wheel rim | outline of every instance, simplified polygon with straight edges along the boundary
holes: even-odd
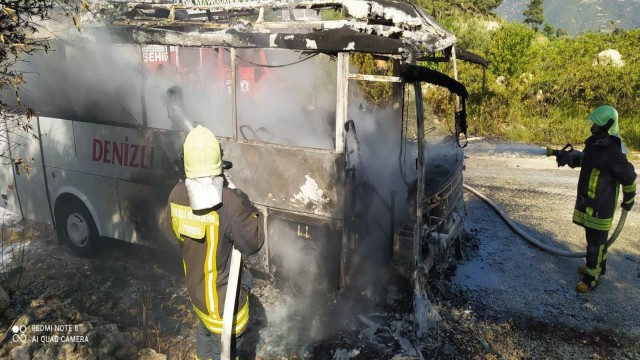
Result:
[[[89,228],[86,220],[81,214],[77,213],[71,213],[67,219],[67,233],[72,244],[78,247],[83,247],[87,245],[89,238]]]

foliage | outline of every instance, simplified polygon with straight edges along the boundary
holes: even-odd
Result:
[[[569,35],[567,31],[561,28],[558,28],[556,31],[556,36],[557,38]]]
[[[534,49],[531,45],[535,35],[533,30],[519,23],[512,22],[501,27],[496,32],[489,45],[488,52],[489,69],[495,74],[505,76],[510,80],[515,77],[521,75],[528,67],[534,56]]]
[[[344,19],[344,16],[341,11],[335,10],[322,9],[320,12],[320,16],[323,21],[340,20]]]
[[[615,106],[620,115],[621,134],[627,146],[635,151],[640,149],[640,82],[640,54],[637,50],[640,45],[640,30],[616,30],[609,33],[588,33],[570,38],[565,30],[546,24],[539,33],[522,23],[503,23],[498,30],[487,29],[486,21],[468,14],[457,16],[446,16],[436,19],[446,28],[456,35],[459,46],[483,56],[489,61],[489,67],[484,69],[476,65],[458,61],[458,71],[460,80],[471,94],[467,104],[469,136],[499,136],[511,140],[556,145],[563,145],[569,142],[579,147],[589,134],[589,127],[585,120],[594,107],[605,103]],[[453,127],[453,98],[437,87],[425,87],[425,111],[432,111],[433,118],[445,122],[448,129]],[[593,65],[598,52],[613,48],[620,52],[625,65],[621,67],[610,65]],[[451,75],[450,66],[439,63],[437,70]]]
[[[542,32],[547,38],[551,39],[555,39],[557,36],[556,31],[552,25],[548,23],[544,23],[543,30],[542,28]]]
[[[524,18],[524,22],[530,26],[537,31],[544,21],[543,0],[530,0],[529,4],[523,13]]]
[[[476,16],[461,16],[457,17],[450,17],[442,20],[441,24],[450,31],[455,34],[458,40],[456,46],[459,47],[482,54],[486,54],[492,35],[493,37],[494,32],[487,29],[487,25],[486,21]]]
[[[362,53],[356,53],[351,56],[351,64],[357,68],[360,74],[377,75],[391,76],[393,73],[393,67],[391,62],[380,62],[370,54]],[[392,83],[386,82],[381,82],[359,81],[360,90],[367,101],[378,106],[383,106],[391,100],[393,87]]]
[[[502,2],[502,0],[408,0],[411,2],[419,6],[437,19],[442,19],[448,17],[456,17],[462,15],[468,15],[489,14],[499,6]]]
[[[575,38],[565,36],[549,39],[536,37],[531,45],[533,54],[526,64],[516,66],[520,71],[511,73],[517,75],[506,82],[497,81],[499,76],[505,73],[503,69],[514,69],[514,64],[504,64],[509,58],[499,58],[493,53],[489,60],[495,62],[487,69],[485,86],[482,85],[482,70],[474,65],[459,63],[460,79],[467,87],[471,95],[468,108],[470,132],[476,135],[498,135],[512,140],[561,145],[568,142],[580,145],[589,134],[585,119],[591,110],[601,104],[611,104],[619,111],[621,122],[621,134],[628,146],[633,149],[640,149],[640,110],[637,105],[640,99],[640,66],[640,55],[636,50],[640,44],[640,29],[626,32],[607,34],[588,33]],[[617,49],[626,63],[621,68],[610,65],[593,65],[597,54],[606,49]],[[499,30],[494,38],[494,43],[498,37]],[[518,62],[523,59],[510,58]]]

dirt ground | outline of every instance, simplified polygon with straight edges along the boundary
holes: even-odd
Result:
[[[411,280],[392,266],[380,269],[377,286],[354,287],[326,297],[295,297],[281,280],[264,271],[263,259],[256,257],[249,262],[254,278],[251,327],[241,359],[260,359],[640,359],[640,271],[639,216],[636,208],[629,214],[626,228],[611,250],[606,278],[597,290],[584,296],[574,292],[581,260],[555,256],[534,247],[512,232],[491,208],[471,194],[465,194],[467,213],[462,239],[464,259],[430,276],[429,296],[442,319],[430,331],[427,338],[419,341],[412,337]],[[160,252],[112,241],[95,260],[78,259],[57,243],[52,229],[20,222],[4,228],[3,242],[8,229],[36,230],[18,241],[29,246],[28,260],[16,252],[12,258],[3,253],[0,283],[10,297],[9,307],[0,318],[0,359],[194,359],[193,335],[197,321],[191,309],[184,285],[179,252],[173,251]],[[575,251],[584,251],[583,231],[570,221],[578,170],[556,168],[553,159],[526,154],[536,147],[475,141],[466,150],[465,182],[483,192],[507,211],[526,231],[551,245]],[[14,338],[14,325],[25,338]],[[56,325],[73,325],[69,328],[47,329]]]
[[[465,224],[466,236],[478,244],[478,250],[459,265],[451,282],[452,286],[485,321],[483,325],[492,329],[485,339],[499,355],[506,358],[617,359],[640,359],[640,244],[638,240],[640,217],[636,207],[628,215],[624,230],[609,251],[606,275],[598,288],[590,294],[577,294],[574,289],[580,278],[576,268],[584,263],[584,259],[561,257],[539,249],[514,233],[487,204],[467,192],[465,196],[468,215]],[[553,158],[531,154],[541,151],[537,146],[483,141],[471,144],[466,152],[465,183],[477,189],[500,206],[526,232],[546,244],[559,249],[580,252],[585,252],[584,230],[571,222],[579,169],[558,168]],[[636,171],[640,170],[640,164],[634,160]]]

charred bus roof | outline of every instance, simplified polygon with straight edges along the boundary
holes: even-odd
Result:
[[[191,46],[205,46],[243,48],[271,48],[330,53],[345,52],[361,52],[399,57],[406,59],[410,57],[421,58],[430,57],[439,51],[448,49],[457,42],[455,36],[446,30],[420,8],[404,1],[388,0],[316,0],[295,2],[267,1],[193,0],[127,2],[110,0],[108,10],[103,9],[102,14],[108,14],[113,33],[123,41],[132,43]],[[342,20],[298,19],[291,15],[296,10],[304,9],[317,11],[325,9],[340,11]],[[289,19],[271,21],[276,16],[265,16],[265,11],[279,11],[290,14]]]

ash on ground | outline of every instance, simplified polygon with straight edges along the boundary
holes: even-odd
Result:
[[[0,329],[5,335],[0,346],[0,359],[185,359],[194,357],[194,335],[198,319],[193,313],[184,284],[179,250],[163,253],[120,242],[110,241],[97,258],[88,260],[75,257],[62,245],[58,244],[52,229],[46,226],[14,222],[4,228],[20,229],[32,226],[38,228],[33,238],[20,242],[23,258],[5,259],[4,266],[19,261],[19,265],[0,276],[0,285],[7,295],[0,302],[3,307]],[[392,267],[380,267],[376,275],[378,288],[348,287],[333,294],[306,296],[295,295],[284,281],[264,271],[264,258],[257,256],[246,262],[254,277],[250,330],[246,333],[241,359],[359,359],[418,358],[422,349],[413,338],[410,280]],[[14,338],[16,325],[20,330]]]
[[[442,318],[422,341],[414,338],[411,309],[412,287],[410,279],[393,266],[381,267],[374,274],[382,285],[375,288],[349,287],[331,295],[303,298],[295,296],[281,279],[265,272],[263,259],[256,257],[247,263],[254,276],[254,288],[251,300],[251,323],[241,355],[241,359],[397,359],[517,359],[560,358],[567,359],[640,358],[638,338],[614,335],[606,331],[585,331],[565,326],[562,322],[546,323],[525,314],[508,314],[478,298],[469,297],[452,285],[450,279],[457,265],[436,267],[430,275],[428,290],[430,300]],[[19,255],[4,263],[0,284],[8,296],[0,296],[3,315],[0,319],[0,329],[5,335],[0,344],[0,359],[190,359],[195,357],[194,335],[198,320],[193,313],[184,284],[179,252],[160,253],[120,242],[110,242],[97,259],[87,260],[76,258],[57,242],[51,229],[38,228],[37,237],[21,243],[29,252],[28,259],[19,260]],[[461,236],[463,260],[473,258],[481,239],[473,228]],[[28,224],[13,223],[12,228],[28,229]],[[13,338],[15,325],[24,338]]]

